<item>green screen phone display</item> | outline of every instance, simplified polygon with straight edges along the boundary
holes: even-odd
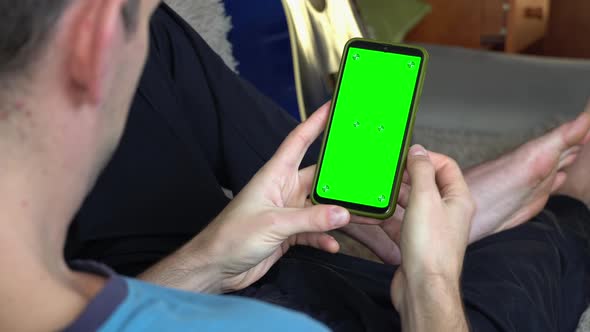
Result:
[[[423,57],[372,49],[349,47],[345,55],[340,84],[334,102],[331,122],[324,145],[324,151],[317,177],[315,192],[317,197],[327,200],[352,203],[356,205],[382,209],[387,208],[392,197],[396,172],[401,165],[401,155],[420,73]]]

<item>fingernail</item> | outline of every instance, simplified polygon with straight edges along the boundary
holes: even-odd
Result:
[[[330,220],[331,224],[335,227],[339,227],[345,225],[348,221],[349,214],[347,210],[343,208],[337,207],[332,207],[330,211]]]
[[[410,155],[415,156],[427,156],[427,152],[424,147],[418,144],[413,146],[410,149]]]

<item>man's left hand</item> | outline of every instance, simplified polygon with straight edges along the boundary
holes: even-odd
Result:
[[[361,216],[351,215],[351,223],[340,230],[365,246],[386,264],[397,265],[401,264],[401,253],[399,248],[396,243],[399,243],[402,223],[408,202],[410,187],[408,174],[405,172],[401,187],[395,212],[393,216],[385,220],[378,220]]]

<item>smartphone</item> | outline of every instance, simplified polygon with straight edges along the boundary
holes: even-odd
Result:
[[[317,166],[311,199],[314,204],[333,204],[345,207],[353,214],[380,219],[386,219],[394,213],[405,167],[405,162],[413,127],[415,116],[423,85],[428,58],[428,54],[423,48],[405,45],[387,43],[355,38],[347,42],[343,54],[337,83],[331,106],[331,113],[324,135],[322,149]]]

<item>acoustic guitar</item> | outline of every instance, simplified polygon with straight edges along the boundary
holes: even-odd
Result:
[[[302,120],[331,98],[334,90],[343,48],[347,41],[354,37],[363,37],[367,35],[363,28],[358,11],[353,0],[282,0],[287,20],[290,37],[299,112]]]

